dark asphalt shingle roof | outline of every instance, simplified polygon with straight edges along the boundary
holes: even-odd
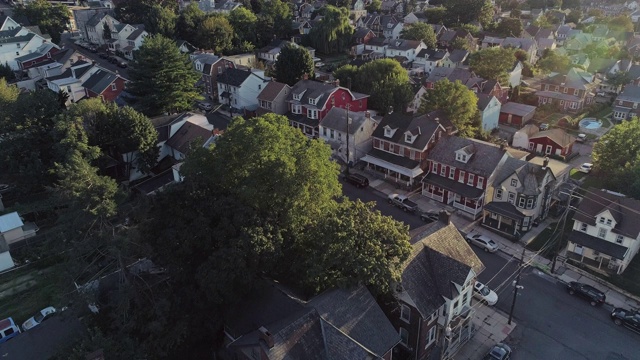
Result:
[[[501,111],[508,114],[512,114],[520,116],[526,116],[536,111],[536,106],[532,106],[513,102],[507,102],[501,106]]]
[[[100,69],[92,74],[82,85],[83,87],[88,89],[92,91],[97,94],[100,94],[118,78],[118,75],[104,69]]]
[[[580,204],[574,216],[574,220],[586,223],[595,226],[596,224],[596,217],[605,210],[609,211],[615,219],[617,223],[612,232],[636,239],[640,233],[640,201],[631,198],[618,196],[593,188],[589,188],[584,195],[584,198]]]
[[[419,162],[406,157],[394,154],[384,151],[377,149],[372,149],[367,155],[374,157],[392,164],[400,166],[409,169],[414,169],[420,166]]]
[[[333,107],[324,117],[321,122],[321,126],[344,133],[346,133],[348,128],[351,134],[355,134],[366,121],[365,114],[362,112],[349,112],[349,118],[353,121],[349,126],[347,123],[347,113],[346,109],[335,107]]]
[[[569,241],[594,250],[600,252],[618,259],[624,259],[624,256],[628,248],[621,245],[598,238],[577,230],[572,230],[568,238]]]
[[[433,172],[431,172],[422,179],[422,183],[434,185],[440,188],[445,189],[461,196],[472,199],[478,199],[484,194],[484,190],[473,186],[468,185],[447,177],[442,176]]]
[[[469,53],[467,50],[461,49],[454,49],[450,54],[449,56],[449,60],[454,63],[457,63],[462,62],[468,57]]]
[[[438,130],[444,130],[441,124],[435,120],[440,119],[444,120],[444,114],[439,111],[435,111],[428,114],[420,115],[416,116],[408,115],[398,112],[386,115],[374,131],[372,135],[373,137],[399,144],[411,148],[421,150],[425,149]],[[416,130],[418,134],[412,143],[407,142],[405,138],[405,133],[410,131],[413,135]],[[396,129],[391,137],[385,137],[385,128]]]
[[[208,130],[196,124],[186,121],[167,141],[167,145],[179,151],[184,154],[188,152],[190,147],[194,141],[200,138],[204,144],[211,136],[213,134]]]
[[[257,98],[259,100],[270,101],[274,101],[282,91],[286,91],[285,94],[288,95],[290,88],[287,84],[274,81],[270,81],[264,88],[260,93]]]
[[[311,80],[300,80],[292,87],[287,99],[289,101],[293,101],[293,94],[300,94],[304,92],[304,94],[299,101],[302,104],[309,104],[309,98],[318,99],[315,106],[319,109],[324,108],[331,94],[340,88],[334,85]]]
[[[219,83],[226,84],[233,86],[239,86],[251,76],[253,72],[234,68],[230,68],[225,70],[225,72],[218,76],[217,80]]]
[[[576,137],[559,128],[555,128],[553,129],[545,130],[530,136],[529,139],[549,138],[549,139],[561,147],[566,147],[574,143],[576,139]]]
[[[493,95],[483,94],[477,94],[478,99],[477,104],[477,106],[479,110],[484,111],[486,108],[490,103],[494,97]]]
[[[430,153],[430,160],[440,163],[456,167],[456,168],[488,178],[498,166],[506,151],[498,146],[493,144],[473,139],[463,138],[455,136],[448,136],[440,139]],[[473,154],[470,159],[466,163],[455,160],[456,156],[455,151],[462,149],[472,144]]]
[[[485,204],[484,209],[490,212],[500,214],[516,220],[523,220],[526,216],[512,204],[508,202],[493,201]]]
[[[144,28],[140,27],[133,31],[127,38],[127,40],[135,40],[145,31]]]
[[[547,173],[552,171],[548,168],[543,170],[541,165],[539,165],[522,160],[510,157],[508,157],[499,169],[494,182],[494,187],[499,187],[506,180],[515,174],[518,179],[518,186],[516,190],[518,193],[526,195],[537,195],[541,193],[543,181]]]
[[[619,100],[635,102],[640,102],[640,86],[631,84],[625,86],[623,91],[617,96],[616,100]]]

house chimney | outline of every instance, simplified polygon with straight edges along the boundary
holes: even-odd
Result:
[[[440,122],[440,119],[437,117],[434,119],[437,124],[441,123]]]
[[[439,215],[439,221],[445,224],[445,225],[449,225],[450,223],[450,218],[451,214],[446,210],[441,210],[438,215]]]
[[[340,82],[339,79],[336,79],[334,83],[335,87],[339,87],[340,86]]]
[[[303,80],[308,80],[308,75],[306,72],[303,76]]]
[[[365,111],[365,117],[366,119],[370,119],[371,117],[371,115],[369,111]]]
[[[544,161],[543,159],[543,164],[542,169],[545,170],[547,169],[549,162],[550,161],[548,156],[545,156]]]
[[[268,348],[270,349],[274,347],[274,343],[272,334],[263,326],[259,328],[260,338],[261,340],[265,341]]]

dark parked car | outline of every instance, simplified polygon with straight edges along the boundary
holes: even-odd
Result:
[[[118,60],[118,59],[114,57],[111,57],[108,59],[110,63],[115,64],[116,64],[121,60]]]
[[[576,294],[590,301],[591,306],[595,306],[604,304],[606,298],[605,294],[601,291],[597,289],[592,286],[582,283],[576,282],[570,282],[568,285],[568,292],[572,295]]]
[[[420,219],[428,223],[434,222],[438,220],[439,218],[439,213],[436,211],[425,211],[427,212],[422,212],[420,215]]]
[[[126,62],[122,61],[121,61],[117,63],[117,66],[121,68],[127,68],[128,66],[128,64]]]
[[[489,352],[482,360],[506,360],[510,359],[510,356],[512,352],[511,348],[508,345],[501,343],[495,345],[491,348]]]
[[[636,311],[629,310],[620,308],[616,308],[611,312],[611,317],[615,324],[621,326],[623,325],[636,332],[640,333],[640,313]]]
[[[364,176],[357,174],[350,174],[346,176],[345,180],[349,183],[359,188],[364,188],[368,186],[369,184],[369,179]]]

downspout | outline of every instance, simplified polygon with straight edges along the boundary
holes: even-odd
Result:
[[[422,319],[418,324],[418,335],[416,340],[415,353],[415,360],[418,360],[419,343],[421,336],[421,329]]]

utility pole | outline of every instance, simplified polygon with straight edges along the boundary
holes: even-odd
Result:
[[[351,120],[349,116],[349,112],[351,105],[352,104],[346,104],[345,108],[346,108],[347,125],[346,144],[346,174],[348,175],[350,172],[349,168],[350,162],[350,151],[349,146],[350,128]]]
[[[523,265],[525,252],[525,248],[523,247],[521,256],[519,262],[519,266],[518,270],[517,277],[514,283],[514,293],[511,307],[508,320],[508,324],[511,325],[514,310],[518,293],[518,291],[520,288],[519,281],[520,283],[520,277],[523,269]]]
[[[571,201],[573,197],[573,189],[571,192],[567,194],[568,198],[566,208],[563,215],[562,224],[562,228],[559,237],[557,237],[555,246],[554,247],[552,257],[553,255],[551,271],[552,275],[555,271],[557,257],[560,250],[560,247],[562,243],[562,239],[564,238],[564,234],[566,226],[566,222],[571,205]]]

